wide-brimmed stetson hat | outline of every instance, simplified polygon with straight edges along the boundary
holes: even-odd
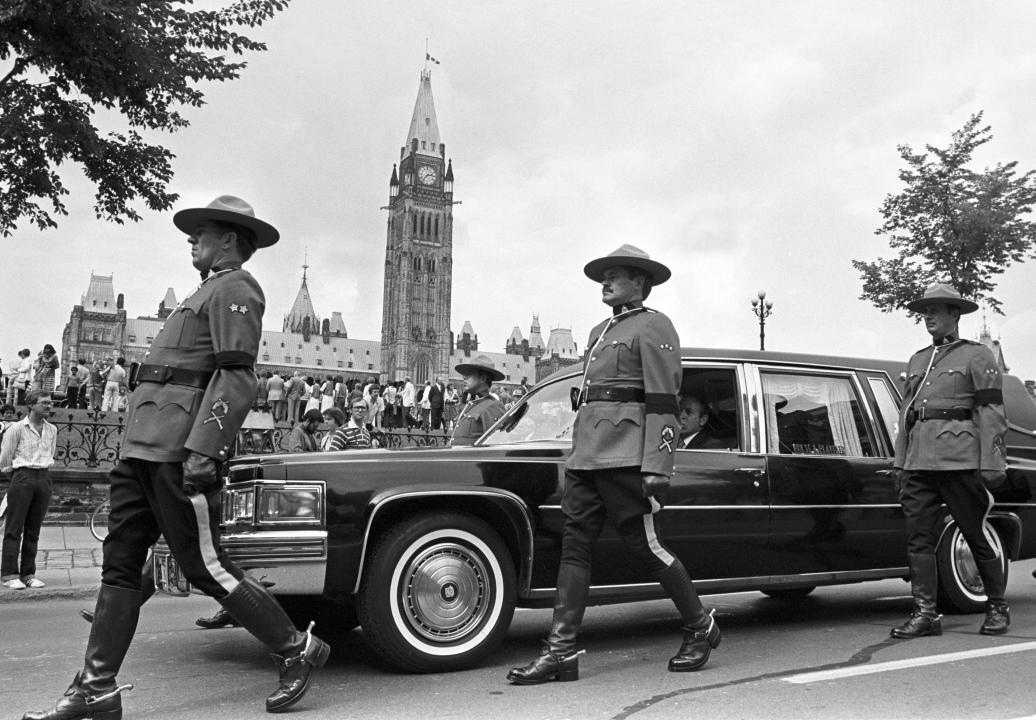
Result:
[[[255,248],[262,248],[271,246],[279,240],[279,232],[270,224],[257,218],[251,205],[242,199],[231,195],[223,195],[213,200],[206,208],[191,208],[178,211],[172,219],[178,229],[189,235],[194,232],[199,222],[207,220],[214,220],[242,226],[252,231],[255,236]]]
[[[484,372],[489,375],[491,380],[498,381],[505,379],[505,374],[496,369],[494,363],[488,356],[480,354],[474,357],[469,361],[465,363],[461,363],[455,366],[456,371],[463,375],[469,374],[476,371]]]
[[[922,313],[927,305],[935,303],[943,303],[960,308],[961,315],[971,313],[978,309],[978,305],[974,302],[963,298],[955,288],[947,284],[937,283],[928,287],[923,296],[908,303],[907,309],[914,312]]]
[[[645,271],[650,277],[652,286],[657,286],[667,281],[671,276],[671,272],[668,267],[659,262],[652,260],[646,252],[630,244],[624,244],[606,256],[591,261],[585,265],[584,272],[590,279],[598,282],[602,282],[604,270],[617,266],[631,266]]]

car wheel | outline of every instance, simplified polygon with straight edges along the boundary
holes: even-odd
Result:
[[[512,618],[516,599],[516,581],[513,560],[499,535],[485,522],[463,513],[416,517],[391,527],[375,544],[359,591],[358,612],[363,632],[376,655],[391,668],[411,672],[443,672],[471,667],[485,656],[503,639]]]
[[[274,595],[276,599],[298,629],[305,630],[311,621],[316,623],[314,631],[319,635],[347,633],[359,625],[354,600],[350,597],[329,597],[317,595]]]
[[[985,590],[970,548],[956,522],[951,523],[944,534],[937,551],[937,557],[939,584],[939,605],[944,611],[954,613],[976,613],[984,611],[986,600]],[[987,522],[984,526],[985,531],[1003,566],[1005,582],[1009,571],[1009,564],[999,535]]]
[[[763,594],[776,599],[796,599],[806,597],[815,590],[815,586],[807,586],[809,587],[785,588],[781,588],[765,589],[761,591]]]

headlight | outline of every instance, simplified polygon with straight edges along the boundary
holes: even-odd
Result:
[[[314,487],[296,488],[286,486],[282,487],[260,487],[259,513],[258,522],[293,523],[311,523],[320,521],[320,490]]]
[[[223,512],[223,523],[232,524],[241,521],[252,522],[254,515],[254,488],[224,491],[222,508]]]

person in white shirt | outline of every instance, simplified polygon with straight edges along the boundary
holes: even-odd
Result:
[[[23,405],[25,401],[25,394],[32,368],[32,363],[29,359],[31,352],[27,349],[23,349],[18,352],[19,359],[13,364],[11,381],[9,387],[8,402],[17,405]]]
[[[402,391],[402,406],[406,427],[411,427],[415,424],[415,419],[413,413],[415,402],[416,391],[410,377],[406,377]]]
[[[34,390],[25,398],[29,410],[27,416],[5,430],[0,448],[0,472],[11,474],[11,482],[6,495],[7,506],[6,523],[0,555],[0,582],[9,589],[41,588],[46,585],[35,576],[37,547],[41,527],[48,508],[52,490],[50,470],[54,463],[57,428],[45,419],[52,413],[53,403],[50,392]]]
[[[124,368],[125,362],[125,358],[119,357],[111,365],[106,373],[106,381],[101,411],[106,412],[118,410],[119,400],[119,389],[124,386],[127,374]]]

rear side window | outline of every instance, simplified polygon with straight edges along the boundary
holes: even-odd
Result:
[[[785,454],[828,455],[859,457],[872,457],[877,454],[861,410],[862,404],[849,377],[763,372],[762,376],[768,452]]]
[[[869,383],[882,421],[887,431],[890,442],[895,443],[898,431],[899,410],[891,391],[885,381],[880,378],[867,378]]]

